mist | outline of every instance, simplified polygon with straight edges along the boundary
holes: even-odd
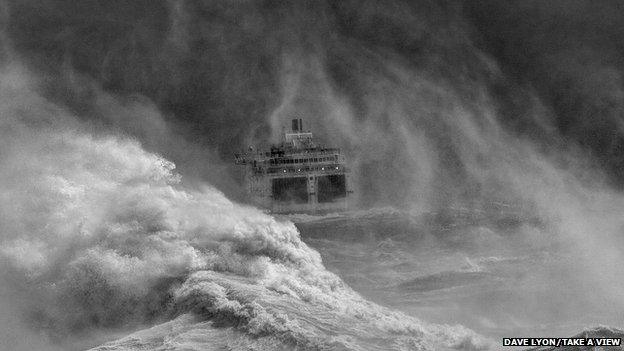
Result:
[[[188,302],[188,276],[197,271],[224,271],[252,279],[271,276],[274,252],[267,248],[278,234],[278,256],[287,262],[287,276],[297,282],[280,289],[301,299],[297,284],[317,286],[301,277],[300,264],[320,274],[324,287],[344,284],[338,277],[324,269],[319,254],[300,240],[295,227],[270,218],[248,206],[231,156],[236,151],[277,141],[290,118],[297,117],[326,144],[341,147],[349,158],[358,210],[390,206],[415,216],[460,208],[485,211],[493,203],[501,203],[534,222],[521,226],[506,245],[512,251],[528,243],[539,249],[556,247],[563,257],[523,280],[531,288],[518,292],[529,310],[537,312],[555,305],[562,315],[596,314],[608,323],[624,323],[604,310],[621,310],[624,305],[619,268],[622,264],[622,144],[622,16],[620,5],[614,1],[481,1],[396,1],[390,3],[370,0],[287,3],[268,1],[111,1],[2,1],[0,109],[2,113],[1,250],[5,281],[13,287],[3,291],[0,306],[19,321],[8,332],[26,350],[40,344],[90,346],[176,317]],[[106,297],[80,300],[81,288],[89,292],[102,276]],[[250,248],[245,240],[261,231],[267,243]],[[476,336],[454,330],[452,336],[479,346]],[[63,311],[63,298],[73,302],[71,311]],[[204,242],[196,228],[219,244]],[[197,276],[196,280],[218,281],[223,278]],[[241,220],[249,231],[239,237]],[[345,287],[349,300],[358,294]],[[101,307],[119,299],[119,305]],[[556,297],[558,289],[570,292]]]

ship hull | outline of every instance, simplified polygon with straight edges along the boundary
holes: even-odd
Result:
[[[323,213],[344,211],[348,209],[351,191],[349,189],[350,182],[349,175],[343,172],[298,172],[294,174],[289,173],[270,176],[250,176],[246,181],[253,203],[274,213]]]

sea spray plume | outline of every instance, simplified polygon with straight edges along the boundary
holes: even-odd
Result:
[[[308,127],[346,151],[353,164],[356,193],[361,199],[358,204],[366,207],[385,204],[426,208],[442,206],[454,201],[475,184],[467,180],[457,157],[456,135],[439,122],[446,106],[471,105],[470,94],[489,82],[494,66],[471,43],[459,7],[452,1],[394,2],[390,5],[379,1],[352,2],[322,1],[304,4],[249,1],[228,4],[206,1],[135,3],[122,6],[99,4],[95,7],[103,15],[93,18],[93,7],[65,2],[24,3],[13,1],[9,3],[20,16],[13,16],[8,34],[36,69],[51,77],[47,96],[85,112],[81,118],[101,120],[106,117],[90,112],[88,94],[75,94],[82,84],[76,84],[58,69],[67,66],[97,82],[104,90],[123,97],[139,94],[151,98],[163,113],[175,140],[181,139],[181,144],[213,149],[229,166],[232,153],[251,144],[265,143],[279,136],[282,124],[295,114],[305,119]],[[185,147],[176,147],[175,143],[151,144],[150,140],[160,140],[159,131],[141,130],[130,115],[121,121],[114,119],[112,124],[141,139],[148,148],[173,160],[185,174],[195,173],[230,194],[235,193],[232,186],[221,184],[229,169],[212,173],[201,165],[216,163],[201,157],[185,158]],[[54,19],[55,26],[46,26],[50,19]],[[98,42],[97,46],[83,43]]]
[[[5,35],[14,43],[14,49],[21,54],[20,60],[43,77],[40,87],[43,96],[77,112],[77,117],[93,125],[94,130],[105,128],[137,137],[146,148],[175,161],[187,179],[209,179],[211,183],[235,196],[239,185],[232,183],[232,177],[223,177],[229,170],[214,156],[219,144],[228,149],[218,155],[230,159],[233,151],[239,148],[231,142],[236,135],[223,136],[226,129],[231,133],[242,134],[237,128],[223,128],[242,123],[240,113],[232,113],[221,106],[236,101],[237,109],[244,110],[244,118],[257,115],[246,110],[250,104],[257,104],[243,95],[249,91],[269,94],[272,90],[261,84],[270,84],[271,78],[260,76],[256,87],[241,83],[244,77],[255,77],[236,67],[229,66],[233,61],[226,56],[242,52],[219,51],[227,45],[216,36],[202,43],[194,42],[195,34],[208,35],[207,21],[197,22],[193,10],[183,1],[169,2],[161,1],[116,5],[93,1],[76,5],[69,2],[42,3],[3,1],[15,15],[8,18]],[[30,18],[28,25],[51,24],[45,32],[18,39],[24,33],[20,27],[24,18]],[[251,50],[241,50],[249,62],[258,55],[246,55]],[[34,52],[45,47],[41,57]],[[190,33],[192,37],[181,40],[185,35],[179,33]],[[186,52],[183,47],[188,44],[193,51]],[[224,31],[216,22],[213,29]],[[260,41],[255,39],[248,45],[257,45]],[[222,97],[231,97],[231,101],[222,101]],[[155,106],[161,118],[155,118]],[[110,96],[115,96],[116,103],[111,103]],[[90,43],[101,43],[98,49]],[[239,35],[237,31],[232,31],[231,36]],[[227,81],[229,89],[223,88]],[[236,42],[228,38],[228,43]]]
[[[495,181],[476,179],[460,153],[472,148],[467,139],[491,119],[497,120],[509,135],[530,135],[545,147],[568,148],[555,129],[547,109],[534,95],[510,76],[472,42],[489,36],[479,34],[460,3],[452,1],[396,1],[390,5],[377,1],[321,1],[308,4],[249,1],[226,5],[209,1],[138,2],[124,6],[96,5],[102,16],[93,16],[93,6],[68,2],[7,2],[17,15],[10,18],[7,35],[31,64],[50,78],[47,96],[82,111],[81,118],[106,121],[106,113],[94,113],[89,95],[75,93],[84,82],[65,74],[65,66],[93,80],[103,89],[123,98],[137,94],[150,97],[163,113],[170,138],[160,138],[162,128],[144,127],[142,113],[109,120],[112,125],[140,138],[145,146],[174,160],[185,174],[205,178],[229,194],[235,193],[233,184],[223,184],[223,174],[233,173],[221,163],[217,172],[211,172],[218,162],[197,152],[194,157],[187,157],[188,146],[197,145],[199,150],[214,147],[221,158],[229,164],[232,152],[255,142],[265,142],[280,134],[281,120],[295,113],[304,117],[310,127],[345,149],[352,160],[359,205],[387,204],[424,209],[443,208],[457,202],[475,203],[508,196]],[[480,160],[490,159],[487,149],[482,149]],[[53,18],[55,26],[45,25]],[[466,117],[475,120],[466,125]],[[94,41],[100,45],[84,45]]]
[[[394,80],[389,80],[389,75],[370,72],[370,85],[378,89],[367,89],[366,80],[360,76],[355,78],[358,87],[362,87],[371,106],[383,106],[380,110],[385,114],[392,114],[390,126],[399,121],[406,121],[404,133],[414,137],[417,127],[421,127],[430,147],[418,147],[435,160],[433,172],[443,172],[430,183],[437,198],[429,198],[429,202],[437,203],[443,208],[450,203],[471,203],[476,209],[483,203],[498,199],[516,204],[548,225],[540,230],[543,236],[542,242],[565,247],[566,254],[575,257],[572,269],[566,266],[569,262],[549,266],[527,278],[526,287],[544,287],[548,291],[558,286],[567,286],[569,292],[566,299],[540,296],[532,299],[534,292],[524,290],[520,293],[527,304],[527,308],[537,315],[545,310],[554,315],[566,314],[583,315],[584,311],[603,310],[605,300],[620,307],[623,301],[619,296],[618,267],[623,258],[619,233],[622,222],[617,213],[622,205],[621,195],[604,183],[604,174],[594,167],[592,156],[573,145],[563,145],[556,133],[553,141],[534,141],[538,135],[553,134],[553,129],[548,120],[549,114],[532,115],[546,109],[538,108],[529,112],[525,122],[531,133],[522,133],[517,130],[510,130],[504,116],[499,115],[498,104],[487,85],[472,84],[471,99],[467,100],[463,92],[452,82],[429,81],[427,74],[408,68],[404,61],[383,60],[388,69],[401,72]],[[417,106],[418,98],[409,96],[410,91],[416,96],[426,96],[431,102]],[[603,293],[597,298],[594,291],[594,286],[601,286]],[[432,100],[442,102],[434,109],[429,109]],[[621,321],[616,317],[601,312],[604,318]],[[495,77],[502,73],[492,70]],[[386,165],[386,169],[393,170],[392,165]],[[397,139],[397,133],[388,133]],[[432,163],[420,162],[426,166]],[[403,160],[395,155],[395,160]],[[525,240],[533,240],[527,235]]]
[[[622,84],[623,65],[621,60],[624,34],[620,25],[624,16],[619,1],[568,1],[491,1],[469,2],[465,4],[466,14],[477,30],[475,36],[483,49],[496,58],[504,72],[512,79],[535,90],[544,104],[552,111],[551,116],[543,115],[539,118],[550,117],[553,126],[565,139],[567,144],[578,144],[589,151],[602,168],[606,169],[611,182],[618,185],[622,185],[622,148],[624,140],[622,136],[622,114],[624,98]]]

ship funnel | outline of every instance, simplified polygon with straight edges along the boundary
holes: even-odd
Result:
[[[295,132],[303,132],[303,126],[302,119],[292,119],[292,131]]]

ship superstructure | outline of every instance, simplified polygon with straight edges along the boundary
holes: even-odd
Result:
[[[268,151],[255,150],[250,147],[249,151],[235,155],[236,164],[240,165],[245,167],[244,184],[252,202],[275,213],[312,213],[338,211],[346,210],[349,204],[350,188],[349,171],[345,163],[345,158],[339,148],[328,148],[319,146],[314,142],[312,132],[303,130],[303,123],[301,119],[293,119],[291,130],[283,134],[282,142],[278,145],[272,145]]]

